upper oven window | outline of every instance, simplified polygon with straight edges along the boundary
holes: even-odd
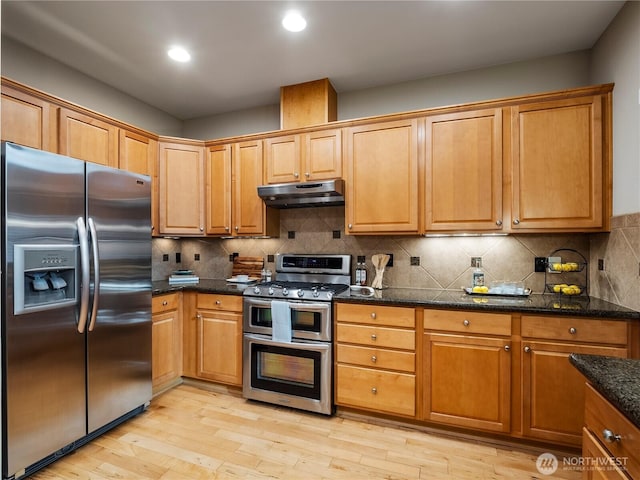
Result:
[[[292,330],[315,332],[321,332],[323,317],[326,313],[321,310],[304,309],[304,304],[291,304],[291,314]],[[272,328],[272,319],[270,307],[265,307],[252,305],[250,310],[251,314],[251,325],[268,328]]]

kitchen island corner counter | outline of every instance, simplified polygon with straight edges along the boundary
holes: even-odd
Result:
[[[588,382],[604,397],[629,419],[636,427],[640,428],[640,359],[633,359],[617,358],[598,355],[574,354],[569,355],[570,363],[584,375]]]
[[[460,290],[422,289],[402,288],[388,288],[381,290],[375,290],[373,296],[353,295],[348,291],[335,296],[335,301],[341,303],[385,304],[390,305],[446,309],[457,309],[511,313],[550,314],[556,316],[576,316],[599,319],[640,320],[640,312],[593,297],[567,297],[551,294],[532,294],[528,296],[516,297],[469,295]]]

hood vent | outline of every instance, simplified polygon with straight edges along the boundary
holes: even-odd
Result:
[[[344,196],[344,179],[335,179],[315,182],[291,183],[258,186],[258,194],[264,201],[267,206],[277,208],[296,208],[322,206],[329,206],[344,205],[345,201]]]

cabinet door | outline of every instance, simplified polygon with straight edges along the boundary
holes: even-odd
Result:
[[[152,228],[153,235],[159,235],[159,216],[158,185],[157,162],[158,164],[158,141],[154,139],[124,129],[120,129],[119,135],[120,139],[119,152],[119,168],[125,170],[150,176],[152,180],[151,198],[152,208],[151,214]]]
[[[346,205],[347,233],[418,233],[418,175],[417,120],[404,120],[353,127],[345,130],[347,177],[347,200]]]
[[[263,157],[262,140],[235,143],[233,153],[233,192],[232,201],[234,234],[241,235],[262,235],[264,231],[265,207],[264,203],[257,193],[257,187],[263,183]]]
[[[523,405],[523,432],[525,436],[547,441],[570,445],[580,445],[584,418],[585,395],[584,390],[584,378],[570,363],[568,359],[570,353],[601,355],[620,357],[627,357],[627,350],[623,348],[574,344],[564,344],[529,341],[523,339],[522,367]]]
[[[603,148],[602,96],[590,96],[574,99],[552,101],[512,107],[512,183],[513,187],[512,204],[512,230],[517,231],[527,229],[597,229],[603,226]]]
[[[181,368],[180,364],[181,358],[181,333],[179,317],[179,312],[175,311],[152,315],[152,384],[154,388],[176,379],[180,376]]]
[[[62,107],[59,111],[59,153],[86,161],[116,168],[118,167],[118,127],[96,118]]]
[[[192,145],[168,143],[160,142],[159,172],[160,212],[160,234],[204,235],[205,228],[204,199],[204,147]]]
[[[511,364],[510,339],[503,339],[427,333],[424,337],[424,346],[425,350],[424,363],[425,384],[423,401],[426,420],[460,426],[502,432],[510,432],[510,408]]]
[[[217,146],[209,147],[206,165],[206,178],[207,234],[218,235],[231,235],[231,207],[232,151],[231,145],[221,145]]]
[[[3,86],[2,90],[1,111],[1,126],[0,131],[2,140],[11,142],[33,148],[57,153],[57,144],[56,140],[57,126],[55,112],[55,108],[47,102],[19,91]]]
[[[342,177],[342,134],[340,129],[332,129],[308,133],[303,136],[304,141],[303,150],[304,155],[303,162],[304,170],[301,174],[304,180],[324,180]]]
[[[264,141],[265,155],[266,183],[273,184],[291,182],[295,182],[301,180],[301,156],[300,135],[289,135],[273,138],[269,138]]]
[[[426,151],[425,212],[425,231],[502,230],[502,109],[497,109],[448,114],[427,117],[425,135]]]
[[[242,315],[238,313],[200,310],[197,314],[198,330],[197,357],[197,368],[196,375],[200,378],[235,385],[242,385]]]

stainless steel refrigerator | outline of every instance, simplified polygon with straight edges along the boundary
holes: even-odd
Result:
[[[2,458],[3,478],[17,478],[29,474],[145,409],[151,398],[151,260],[150,181],[148,177],[4,142],[2,146],[2,377]]]

